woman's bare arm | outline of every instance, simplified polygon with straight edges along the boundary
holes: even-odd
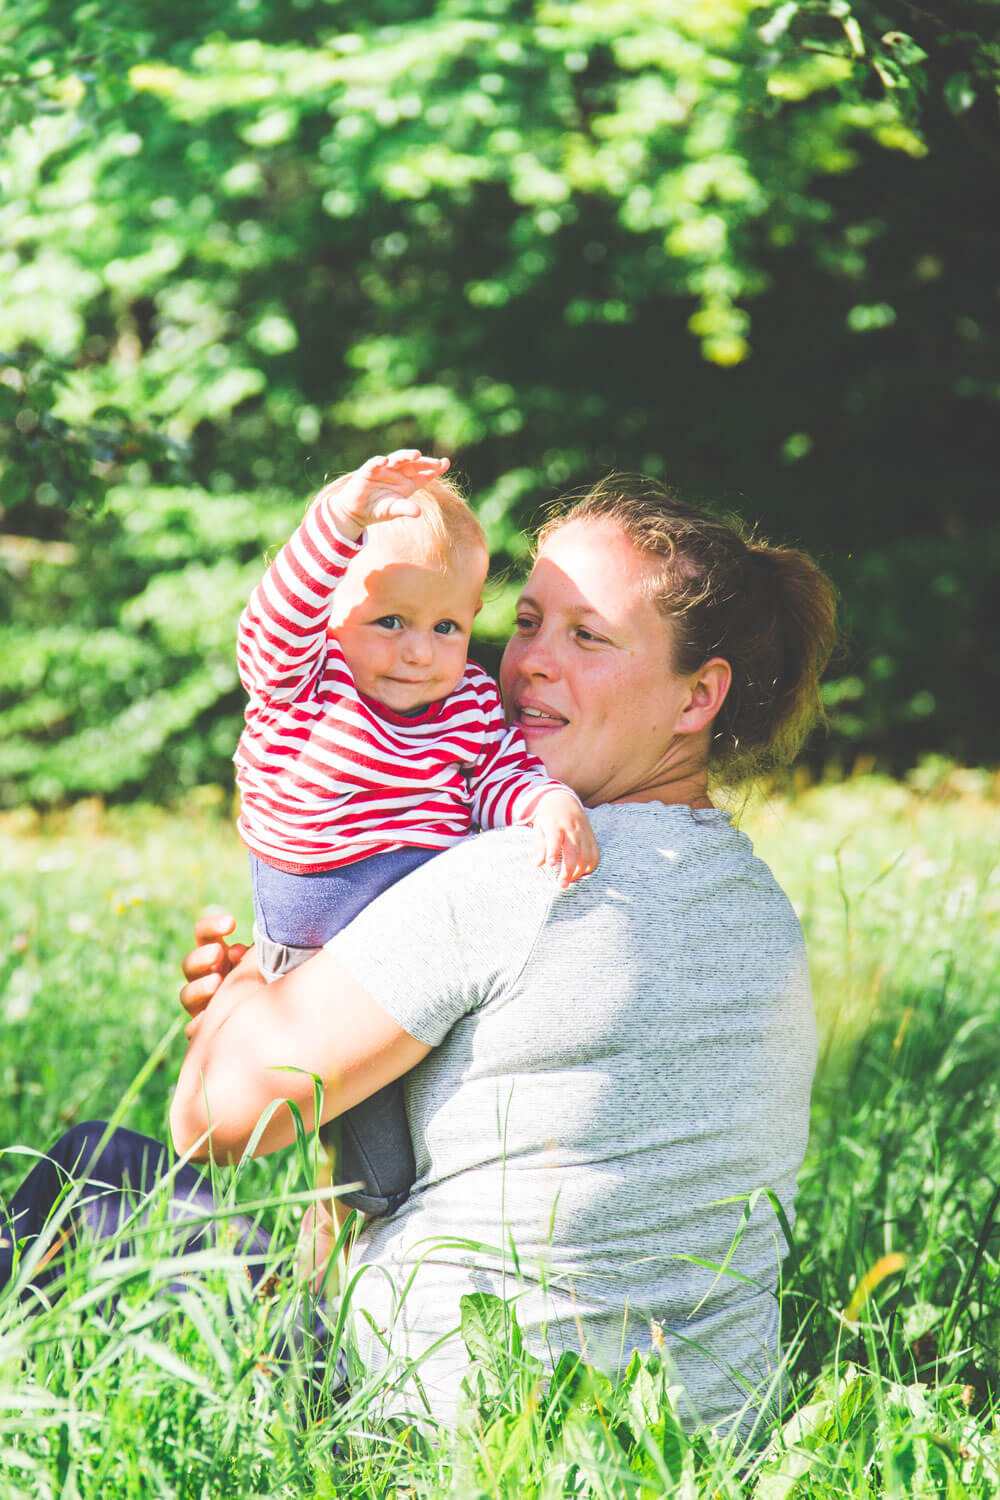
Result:
[[[307,1129],[333,1118],[415,1066],[431,1049],[403,1030],[361,985],[324,950],[270,986],[261,979],[251,949],[200,1010],[189,991],[201,970],[186,961],[185,1007],[196,1012],[187,1028],[189,1043],[169,1116],[176,1150],[197,1160],[212,1159],[222,1164],[240,1159],[266,1107],[275,1100],[290,1100],[298,1106]],[[260,1156],[292,1143],[295,1125],[289,1108],[279,1106],[270,1119],[254,1151]],[[322,1080],[322,1106],[316,1122],[314,1076]]]

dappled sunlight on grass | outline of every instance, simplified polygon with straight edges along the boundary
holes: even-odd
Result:
[[[874,776],[759,795],[741,810],[740,822],[789,894],[807,932],[822,1040],[810,1145],[800,1181],[794,1251],[785,1265],[782,1299],[792,1413],[755,1459],[716,1439],[691,1440],[677,1427],[663,1368],[635,1366],[617,1385],[568,1364],[549,1389],[509,1328],[487,1351],[490,1375],[454,1434],[426,1442],[408,1429],[366,1432],[365,1414],[379,1404],[378,1376],[358,1388],[347,1408],[310,1395],[304,1369],[275,1365],[271,1314],[247,1295],[245,1277],[224,1256],[192,1294],[184,1318],[162,1290],[164,1260],[152,1251],[111,1271],[71,1257],[64,1296],[26,1322],[10,1299],[0,1303],[0,1493],[21,1496],[97,1494],[442,1496],[589,1497],[742,1496],[751,1481],[760,1500],[853,1496],[994,1496],[1000,1483],[1000,1439],[995,1418],[1000,1360],[1000,922],[1000,798],[994,777],[937,766],[900,785]],[[44,1145],[72,1121],[113,1114],[177,1015],[178,964],[195,911],[212,900],[229,906],[248,928],[249,882],[230,806],[209,790],[173,810],[85,803],[41,820],[24,811],[0,815],[0,1025],[0,1144]],[[275,1271],[285,1279],[309,1168],[289,1152],[248,1166],[238,1190],[275,1231]],[[167,1100],[183,1042],[178,1036],[127,1103],[122,1123],[163,1138]],[[28,1163],[15,1153],[0,1155],[0,1190],[10,1189]],[[116,1315],[93,1299],[97,1282],[120,1298]]]
[[[985,1000],[1000,971],[1000,784],[990,773],[954,770],[933,777],[914,772],[909,785],[874,776],[754,797],[739,822],[788,893],[803,924],[809,951],[821,1038],[821,1073],[845,1064],[854,1043],[870,1024],[894,1016],[906,1034],[916,993],[924,997],[954,983],[982,991]]]

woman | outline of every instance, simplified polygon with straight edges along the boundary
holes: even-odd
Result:
[[[403,1074],[419,1177],[410,1199],[394,1217],[366,1227],[354,1251],[364,1268],[353,1295],[360,1351],[370,1365],[413,1358],[432,1410],[450,1415],[467,1361],[454,1332],[462,1293],[487,1290],[514,1297],[527,1346],[547,1360],[572,1347],[608,1371],[662,1330],[691,1422],[728,1425],[767,1402],[778,1378],[776,1286],[784,1242],[768,1193],[792,1216],[795,1180],[806,1143],[816,1036],[801,931],[785,896],[709,794],[715,776],[731,783],[792,753],[819,712],[818,681],[834,636],[831,585],[801,554],[745,543],[735,530],[652,491],[607,483],[545,527],[500,674],[507,710],[552,774],[572,785],[591,812],[602,854],[598,873],[566,892],[538,865],[531,835],[515,829],[472,839],[399,882],[299,971],[265,987],[249,953],[218,988],[238,950],[219,942],[189,955],[183,1000],[193,1017],[170,1120],[176,1146],[196,1159],[237,1159],[271,1104],[291,1099],[312,1128],[317,1075],[325,1122]],[[255,1148],[266,1153],[292,1142],[292,1111],[278,1103]]]

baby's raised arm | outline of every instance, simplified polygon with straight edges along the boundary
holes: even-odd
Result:
[[[419,504],[411,498],[415,491],[447,469],[449,460],[426,458],[416,450],[400,450],[388,456],[375,456],[354,472],[324,487],[314,499],[301,524],[280,551],[253,592],[241,617],[237,635],[237,663],[244,689],[260,702],[289,702],[321,670],[327,649],[326,632],[335,589],[357,549],[364,528],[395,517],[419,515]]]

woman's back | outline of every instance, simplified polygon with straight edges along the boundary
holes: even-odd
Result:
[[[726,1371],[767,1382],[778,1354],[775,1288],[784,1241],[765,1193],[740,1234],[748,1194],[773,1189],[791,1218],[795,1180],[807,1139],[809,1090],[815,1058],[815,1027],[801,930],[786,897],[725,813],[650,803],[598,808],[593,817],[602,852],[598,873],[565,893],[536,865],[533,836],[520,830],[472,839],[400,884],[334,942],[336,956],[407,1031],[436,1049],[407,1079],[407,1101],[419,1175],[412,1197],[398,1215],[367,1230],[356,1253],[402,1288],[416,1260],[422,1265],[395,1319],[389,1279],[371,1270],[354,1297],[390,1335],[394,1354],[416,1355],[456,1326],[461,1293],[487,1289],[514,1298],[529,1347],[581,1348],[597,1366],[613,1370],[634,1347],[650,1348],[650,1319],[660,1322],[699,1420],[716,1422],[740,1407],[747,1396]],[[423,1377],[436,1410],[448,1414],[465,1359],[455,1347],[428,1360]],[[359,1319],[365,1360],[378,1363],[378,1347]]]

